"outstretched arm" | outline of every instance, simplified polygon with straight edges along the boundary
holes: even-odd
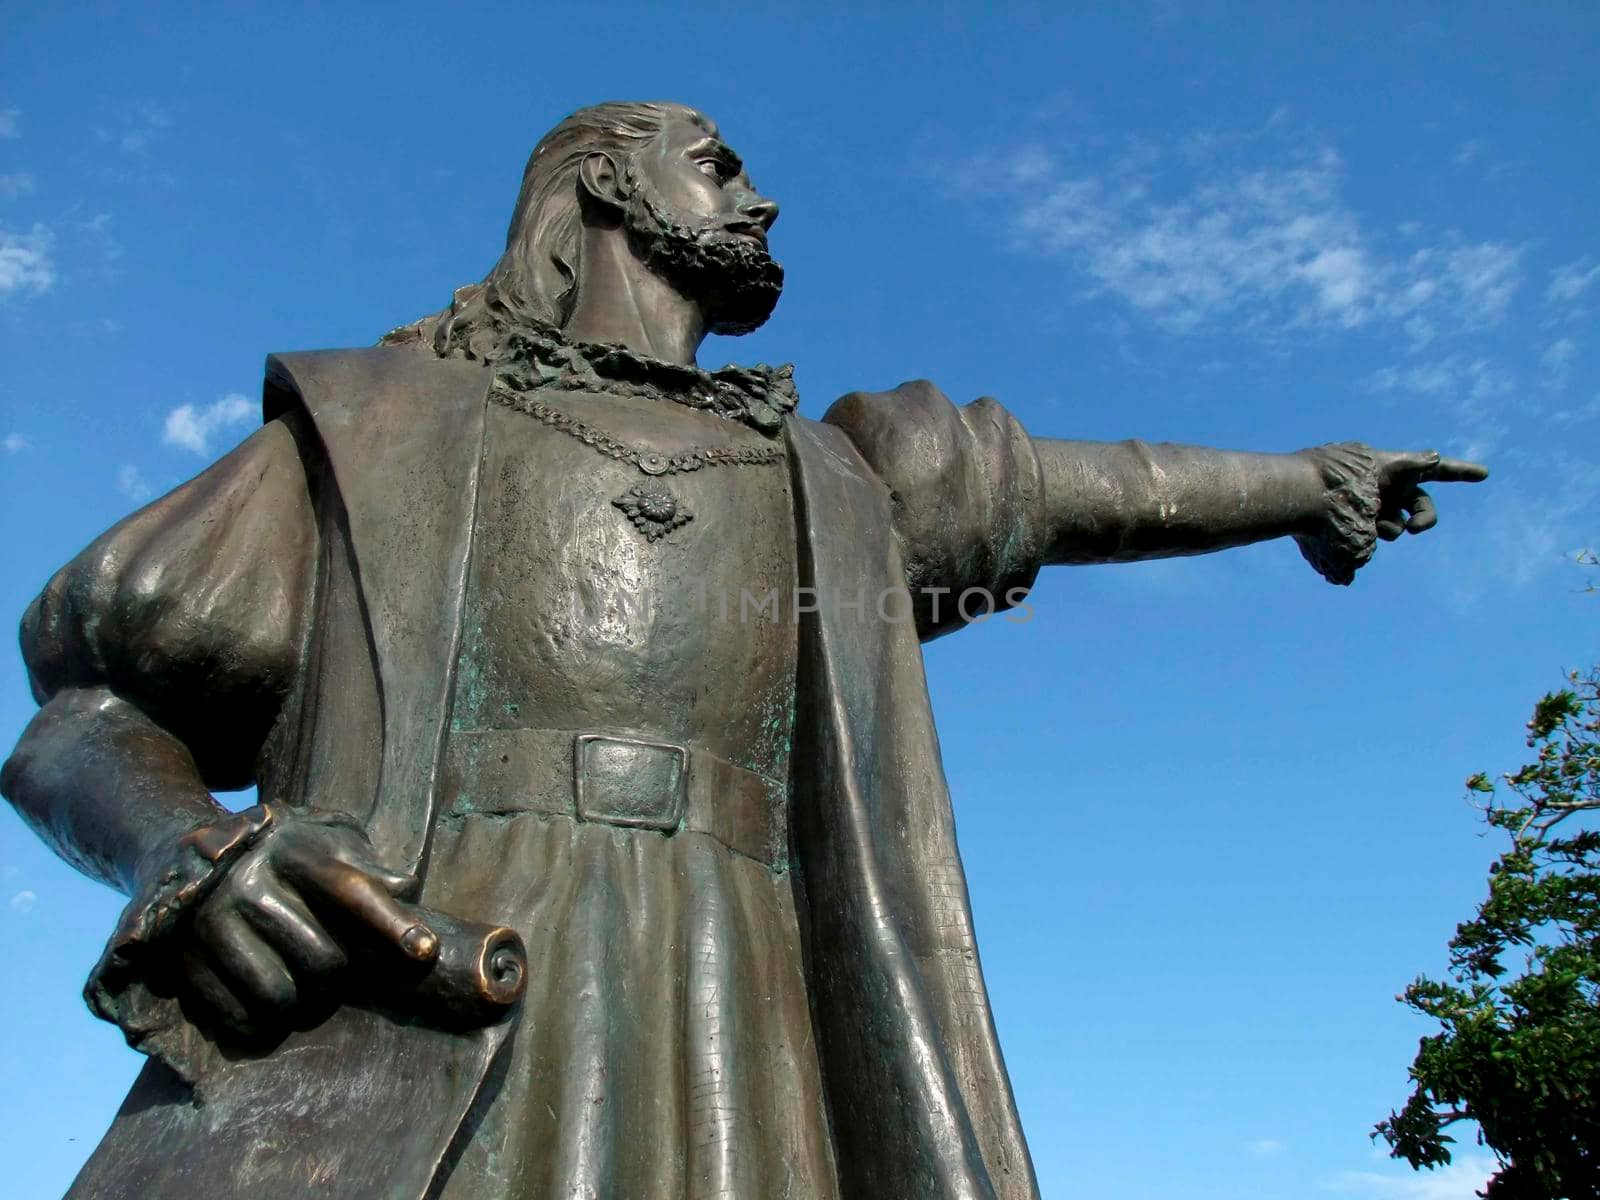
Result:
[[[925,640],[960,627],[967,619],[954,604],[935,605],[928,598],[979,589],[998,607],[1017,604],[1043,564],[1115,562],[1203,553],[1272,538],[1293,536],[1307,560],[1330,582],[1349,584],[1378,541],[1430,529],[1437,519],[1423,482],[1477,482],[1488,474],[1481,465],[1440,458],[1435,452],[1379,451],[1354,442],[1329,445],[1289,454],[1259,454],[1140,442],[1105,443],[1032,438],[1002,406],[988,398],[958,407],[930,384],[918,380],[883,393],[850,393],[835,403],[824,419],[844,429],[868,465],[891,492],[895,526],[920,634]]]
[[[1263,454],[1141,442],[1099,443],[1032,438],[1039,464],[1047,529],[1045,563],[1117,562],[1202,553],[1284,536],[1295,536],[1308,560],[1333,583],[1350,583],[1355,571],[1369,559],[1376,539],[1424,532],[1438,521],[1432,502],[1420,485],[1426,481],[1457,482],[1482,480],[1488,471],[1478,464],[1440,458],[1434,451],[1380,451],[1355,443],[1329,445],[1289,454]]]

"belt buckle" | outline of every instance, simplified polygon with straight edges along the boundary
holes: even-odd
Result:
[[[676,830],[685,814],[687,783],[687,748],[677,744],[599,734],[576,734],[574,741],[574,790],[578,819],[669,832]]]

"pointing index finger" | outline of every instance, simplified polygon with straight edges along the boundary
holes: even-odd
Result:
[[[1404,451],[1381,451],[1376,453],[1380,475],[1385,485],[1403,481],[1409,483],[1430,479],[1440,460],[1438,453],[1432,450]]]
[[[1466,460],[1442,458],[1424,477],[1431,480],[1441,482],[1481,482],[1489,476],[1489,470],[1486,465]]]

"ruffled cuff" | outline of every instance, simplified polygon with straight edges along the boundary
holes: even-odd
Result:
[[[213,890],[230,865],[261,840],[277,818],[267,805],[259,805],[192,830],[174,843],[167,865],[142,886],[125,908],[101,958],[92,971],[84,991],[86,1003],[96,1015],[121,1027],[129,1045],[164,1061],[186,1079],[193,1080],[192,1056],[185,1048],[187,1028],[176,1000],[152,985],[159,972],[155,959],[163,950],[166,937],[181,919]]]
[[[1295,540],[1304,558],[1330,583],[1344,586],[1352,583],[1357,570],[1372,558],[1377,542],[1376,524],[1379,511],[1379,487],[1375,461],[1369,447],[1355,441],[1316,447],[1300,452],[1312,458],[1321,472],[1327,491],[1322,528],[1315,532],[1296,535]]]

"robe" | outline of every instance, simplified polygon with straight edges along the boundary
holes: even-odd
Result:
[[[918,643],[961,624],[960,610],[927,602],[977,588],[1005,603],[1023,595],[1045,553],[1040,462],[1022,428],[993,400],[958,408],[926,383],[844,398],[822,423],[791,416],[783,423],[795,493],[800,584],[821,600],[800,622],[790,833],[812,1025],[839,1188],[844,1197],[1016,1200],[1038,1192],[988,1007]],[[479,365],[388,348],[269,358],[264,429],[200,477],[121,523],[60,573],[24,620],[24,646],[40,697],[70,686],[110,685],[181,734],[185,707],[248,700],[236,744],[196,748],[196,765],[207,782],[254,778],[264,801],[346,813],[360,821],[387,864],[426,873],[438,801],[474,528],[489,372]],[[186,1056],[192,1087],[154,1061],[74,1186],[73,1197],[305,1195],[435,1196],[471,1140],[517,1021],[538,1021],[537,1010],[470,1035],[429,1030],[351,1008],[256,1059],[219,1056],[193,1028],[137,1031],[160,1056]],[[191,681],[182,694],[152,694],[146,678]],[[911,586],[909,609],[875,602]]]

